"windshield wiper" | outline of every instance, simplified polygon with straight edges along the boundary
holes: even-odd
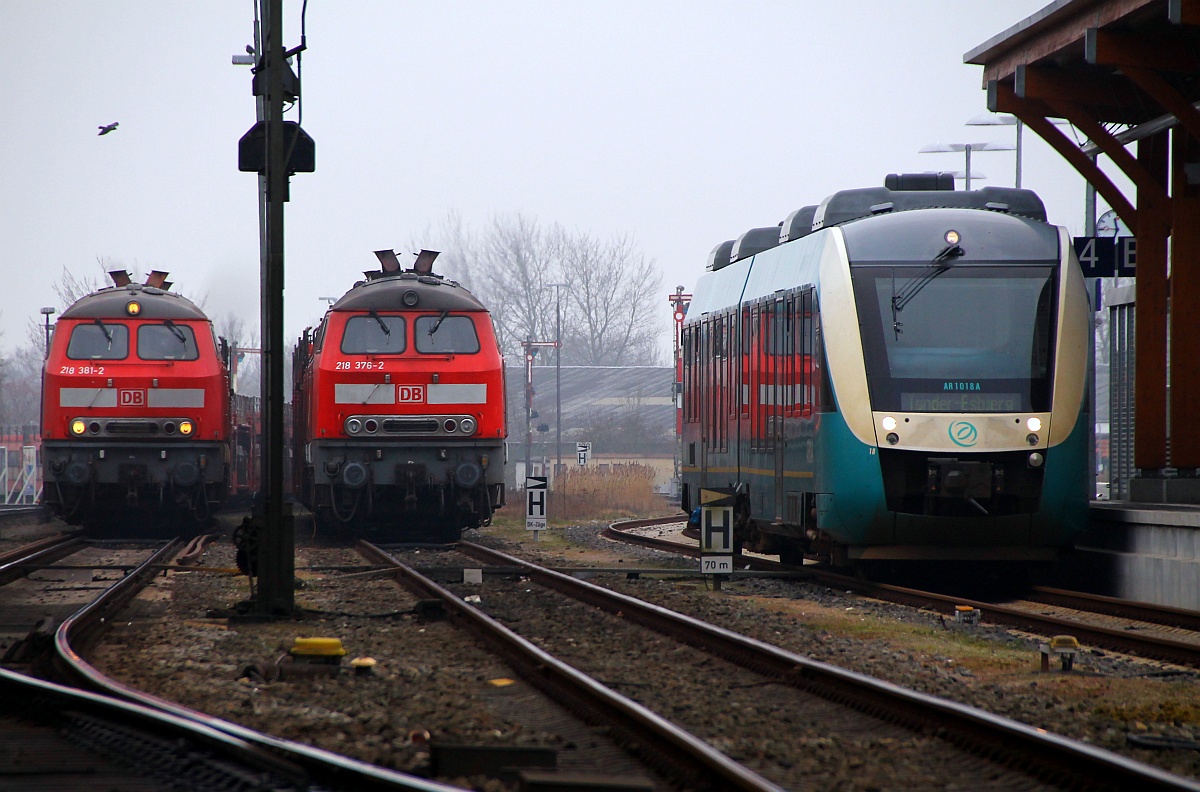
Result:
[[[902,331],[902,324],[898,320],[898,313],[922,291],[930,282],[953,266],[951,259],[964,255],[964,249],[957,245],[948,245],[916,276],[908,281],[898,292],[895,288],[895,272],[893,267],[892,273],[893,293],[891,301],[893,328],[897,338]]]
[[[440,315],[428,332],[431,337],[435,334],[442,323],[448,316],[448,311],[444,311]]]
[[[186,335],[170,320],[166,319],[164,322],[165,326],[169,328],[175,336],[182,344],[186,345],[187,341]]]
[[[100,327],[107,341],[109,350],[112,350],[113,337],[112,333],[104,324],[100,318],[95,318],[94,323]]]
[[[368,313],[369,316],[377,321],[383,332],[386,336],[390,337],[391,333],[390,329],[377,312],[372,308]]]

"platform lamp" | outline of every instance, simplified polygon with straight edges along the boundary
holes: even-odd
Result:
[[[958,152],[965,152],[965,189],[970,191],[972,178],[971,163],[971,155],[973,151],[1007,151],[1014,150],[1014,146],[1010,144],[993,142],[983,143],[942,143],[928,144],[919,148],[919,153]],[[976,174],[975,178],[982,178],[982,174]]]
[[[50,317],[57,312],[54,307],[44,307],[40,309],[40,313],[45,316],[45,354],[48,358],[51,333]]]
[[[985,113],[973,117],[965,123],[969,126],[986,126],[1015,125],[1016,129],[1015,148],[1015,188],[1020,189],[1022,184],[1022,143],[1023,121],[1009,114]]]

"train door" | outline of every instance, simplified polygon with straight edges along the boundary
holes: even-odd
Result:
[[[794,360],[791,348],[794,295],[776,300],[771,337],[773,364],[772,428],[775,453],[775,521],[782,521],[785,515],[786,487],[785,472],[786,442],[785,417],[790,410]]]

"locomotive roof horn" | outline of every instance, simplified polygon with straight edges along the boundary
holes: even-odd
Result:
[[[114,270],[107,273],[112,279],[116,287],[120,288],[130,284],[131,282],[130,276],[128,272],[122,269],[123,270]]]
[[[390,274],[400,271],[401,266],[393,249],[373,251],[375,255],[381,263],[384,273]]]
[[[418,253],[412,269],[420,275],[428,275],[432,273],[433,262],[441,252],[423,249]]]

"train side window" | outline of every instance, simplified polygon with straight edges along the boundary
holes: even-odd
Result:
[[[197,360],[199,355],[193,331],[190,326],[167,323],[161,324],[143,324],[137,328],[137,356],[143,360]]]
[[[414,321],[414,346],[419,353],[436,354],[472,354],[480,352],[480,343],[473,323],[470,317],[441,314],[420,316]]]
[[[399,354],[406,350],[406,321],[403,316],[371,314],[350,317],[346,324],[341,341],[341,351],[345,354]]]
[[[67,350],[67,358],[75,360],[118,360],[127,358],[129,348],[128,327],[123,324],[108,323],[101,325],[97,319],[96,323],[79,325],[73,328]]]

